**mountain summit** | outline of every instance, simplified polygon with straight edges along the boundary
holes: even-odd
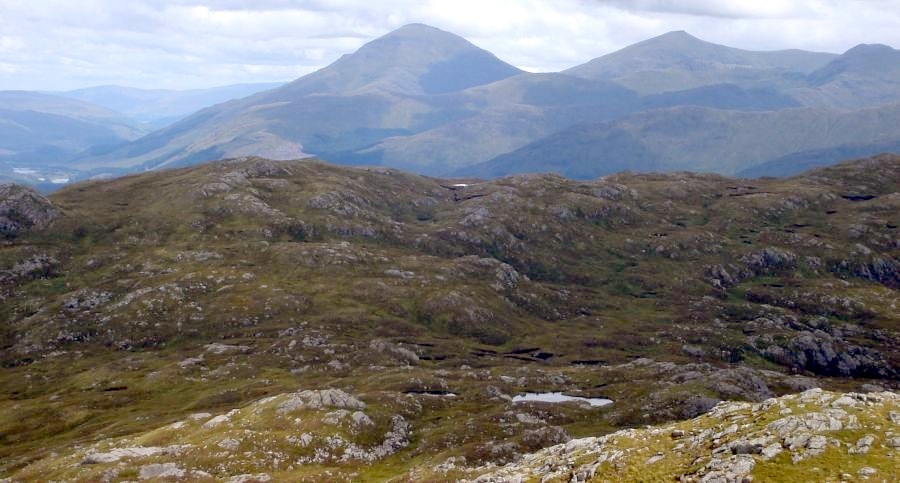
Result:
[[[203,110],[136,143],[97,157],[87,157],[75,162],[81,168],[111,167],[128,169],[186,165],[223,157],[234,157],[252,154],[275,159],[295,159],[314,153],[319,155],[358,149],[372,144],[386,137],[419,132],[452,115],[441,112],[427,102],[430,95],[449,93],[507,78],[522,72],[458,36],[426,25],[412,23],[366,44],[353,54],[345,55],[329,66],[279,88]]]
[[[422,24],[409,24],[366,44],[353,54],[345,55],[329,66],[286,86],[283,92],[293,94],[313,91],[349,94],[380,90],[410,94],[435,94],[451,92],[496,81],[521,73],[518,69],[500,60],[490,53],[475,46],[463,38],[451,33]]]
[[[900,95],[900,51],[882,44],[861,44],[852,48],[823,67],[810,74],[808,78],[808,88],[796,90],[792,95],[805,103],[822,105],[842,109],[857,109],[861,107],[882,105],[896,102]]]
[[[793,50],[764,52],[744,50],[708,42],[695,37],[684,31],[674,31],[646,40],[572,68],[564,72],[582,78],[612,80],[645,94],[682,90],[708,85],[727,83],[751,85],[764,80],[772,82],[789,73],[809,73],[825,65],[837,56],[830,54]]]

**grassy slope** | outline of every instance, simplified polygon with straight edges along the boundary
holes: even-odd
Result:
[[[42,480],[62,469],[36,462],[53,451],[70,454],[76,446],[162,427],[197,411],[224,412],[267,396],[300,389],[341,387],[363,399],[383,419],[402,412],[396,401],[417,401],[421,408],[404,414],[414,428],[409,448],[373,466],[345,465],[314,469],[350,477],[359,470],[381,477],[400,474],[417,464],[436,464],[451,456],[465,456],[468,462],[503,461],[551,442],[527,442],[525,431],[558,425],[574,436],[589,436],[622,427],[693,416],[681,410],[709,398],[759,398],[759,391],[743,386],[747,367],[775,393],[795,390],[805,376],[834,389],[853,389],[868,381],[890,386],[896,382],[830,377],[764,357],[748,323],[761,316],[796,319],[795,326],[768,329],[772,344],[784,344],[813,322],[830,333],[843,332],[841,342],[881,352],[886,368],[897,368],[896,286],[865,279],[853,267],[877,257],[896,260],[898,160],[888,157],[830,168],[792,179],[744,181],[700,175],[624,175],[585,183],[534,174],[450,190],[445,182],[394,171],[338,168],[315,162],[274,163],[260,160],[220,163],[73,186],[50,197],[66,215],[47,230],[5,243],[0,253],[3,268],[38,253],[60,261],[50,277],[20,279],[4,287],[0,408],[0,451],[4,473]],[[769,246],[793,251],[797,265],[763,271],[721,291],[712,287],[705,276],[707,266],[740,264],[741,256]],[[513,406],[499,396],[528,390],[555,390],[614,398],[611,408]],[[213,341],[248,346],[245,352],[215,355],[203,347]],[[459,396],[446,400],[413,392],[447,390]],[[875,199],[851,202],[841,195],[872,194]],[[542,423],[521,423],[515,414],[527,413]],[[388,349],[369,346],[376,337],[388,341]],[[418,360],[407,357],[396,346],[416,351]],[[639,356],[666,362],[633,364]],[[821,265],[810,265],[805,256],[819,257]]]

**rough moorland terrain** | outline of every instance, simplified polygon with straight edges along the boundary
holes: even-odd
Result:
[[[817,387],[840,392],[881,393],[854,399],[886,411],[900,385],[900,335],[897,305],[900,286],[900,157],[885,155],[782,179],[739,180],[700,174],[622,174],[591,181],[573,181],[551,175],[516,176],[488,182],[432,179],[387,169],[341,168],[314,161],[275,162],[250,158],[70,186],[46,198],[6,185],[0,206],[0,477],[29,481],[177,478],[192,480],[320,480],[441,479],[425,470],[446,469],[443,478],[472,478],[535,451],[577,438],[697,417],[724,400],[760,401]],[[512,399],[528,391],[613,399],[610,405],[523,403]],[[735,408],[746,418],[769,419],[775,409],[807,414],[794,398]],[[889,425],[843,408],[876,436],[872,457],[885,455]],[[698,475],[700,460],[688,469],[660,439],[658,449],[674,471]],[[881,479],[891,471],[878,459],[860,462]],[[794,469],[792,461],[793,448],[772,460]],[[729,437],[689,451],[716,451]],[[827,472],[844,461],[827,450]],[[850,443],[856,432],[827,437]]]

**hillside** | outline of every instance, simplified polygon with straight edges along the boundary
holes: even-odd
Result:
[[[521,72],[458,36],[427,26],[415,24],[403,27],[365,45],[353,54],[344,56],[329,66],[276,89],[203,110],[171,126],[115,151],[74,161],[71,165],[79,169],[181,166],[224,157],[255,155],[276,159],[293,159],[312,153],[339,152],[362,148],[386,137],[414,133],[452,119],[474,115],[466,106],[431,107],[426,99],[434,95],[448,93],[510,77]]]
[[[795,153],[760,164],[740,171],[737,175],[743,177],[751,178],[767,176],[790,176],[799,174],[805,171],[834,164],[842,160],[876,155],[880,153],[900,153],[900,140],[889,142],[877,142],[869,144],[851,144],[841,145],[831,148],[820,149]]]
[[[680,481],[741,481],[746,479],[768,481],[834,480],[853,481],[859,480],[896,481],[900,476],[900,468],[896,460],[900,439],[897,435],[900,423],[900,398],[896,393],[864,394],[836,394],[814,389],[802,393],[756,403],[722,403],[705,415],[691,421],[659,427],[624,431],[597,438],[574,440],[525,457],[522,461],[497,470],[492,469],[473,481],[483,483],[513,481],[569,481],[574,474],[578,481],[627,481],[666,480],[674,476]]]
[[[674,171],[683,170],[732,174],[743,172],[753,173],[752,168],[769,163],[783,165],[773,172],[763,171],[759,174],[795,174],[803,170],[804,157],[811,157],[814,163],[838,162],[841,148],[858,144],[861,150],[847,154],[871,155],[893,147],[900,138],[900,103],[883,107],[853,111],[813,109],[787,109],[775,111],[742,111],[689,107],[681,107],[641,112],[617,121],[576,125],[486,162],[457,170],[458,175],[489,177],[531,172],[552,172],[571,177],[586,179],[628,170],[647,171]]]
[[[467,167],[522,148],[539,139],[562,132],[580,124],[617,120],[636,112],[678,106],[698,106],[739,111],[754,111],[780,109],[800,105],[791,98],[773,91],[743,89],[734,85],[718,85],[641,97],[637,93],[612,82],[587,80],[561,74],[523,74],[441,99],[442,104],[460,106],[479,106],[479,113],[415,134],[391,137],[358,151],[326,154],[328,160],[345,164],[381,165],[438,175],[466,172]],[[495,173],[501,175],[518,172],[513,170]],[[637,164],[631,169],[641,169]]]
[[[65,166],[65,161],[91,147],[99,145],[113,145],[136,139],[146,133],[144,129],[123,115],[89,103],[48,95],[22,91],[0,91],[0,179],[4,178],[24,182],[50,182],[54,180],[69,180],[73,171]]]
[[[898,391],[900,364],[897,300],[900,283],[897,237],[900,157],[888,155],[841,164],[785,179],[740,180],[701,174],[620,174],[587,182],[550,175],[522,175],[487,181],[435,179],[384,168],[344,168],[313,161],[272,161],[248,158],[71,185],[45,198],[18,188],[0,191],[0,226],[6,226],[0,253],[0,395],[0,477],[33,481],[68,479],[121,481],[170,475],[192,480],[253,481],[250,475],[300,481],[409,479],[441,467],[467,478],[563,441],[700,416],[723,400],[759,401],[816,387],[843,392]],[[561,393],[583,403],[520,402],[529,393]],[[884,475],[882,435],[865,463]],[[866,431],[882,409],[856,414]],[[856,432],[834,436],[856,444]]]
[[[654,94],[720,84],[735,84],[752,87],[768,86],[780,88],[803,83],[805,76],[823,67],[837,56],[831,54],[792,50],[765,52],[750,51],[719,45],[702,40],[682,31],[665,34],[633,45],[564,71],[568,74],[589,79],[613,81],[643,94]]]
[[[807,105],[814,105],[845,109],[856,109],[896,102],[900,93],[900,51],[884,45],[869,45],[863,44],[852,48],[825,66],[809,75],[808,86],[790,91],[791,95]]]
[[[139,122],[145,123],[156,129],[162,128],[202,109],[231,100],[246,97],[262,91],[279,87],[283,83],[258,83],[254,84],[239,84],[202,89],[180,90],[152,89],[142,89],[119,86],[98,86],[57,93],[57,95],[92,103],[123,114]]]

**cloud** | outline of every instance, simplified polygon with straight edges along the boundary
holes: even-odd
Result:
[[[409,22],[423,22],[461,35],[510,63],[531,71],[554,71],[564,69],[639,41],[673,30],[686,30],[705,40],[748,49],[798,48],[839,52],[865,41],[900,46],[900,16],[892,0],[676,0],[167,0],[47,0],[35,1],[9,0],[0,3],[0,89],[59,90],[102,84],[118,84],[146,87],[189,88],[247,82],[289,80],[321,68],[372,39]]]
[[[809,1],[783,0],[731,0],[727,1],[715,0],[599,0],[600,2],[615,6],[620,9],[634,11],[681,14],[691,16],[735,19],[758,18],[788,18],[815,15],[817,2]]]

